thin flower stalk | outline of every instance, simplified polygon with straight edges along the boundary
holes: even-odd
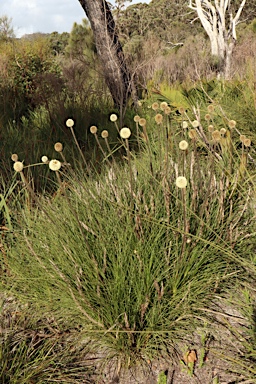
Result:
[[[110,121],[114,123],[117,131],[119,133],[120,130],[118,125],[117,123],[117,119],[118,119],[116,114],[111,114],[110,119]]]
[[[177,187],[181,190],[181,200],[180,200],[182,207],[183,222],[182,239],[182,244],[181,248],[180,259],[182,259],[184,254],[187,240],[187,235],[189,231],[189,223],[187,219],[186,194],[187,181],[186,177],[182,176],[180,176],[176,178],[176,182],[175,183]]]
[[[96,132],[92,132],[99,147],[103,155],[104,159],[106,159],[106,160],[111,167],[111,164],[108,158],[108,157],[105,152],[98,138],[97,131]]]
[[[104,140],[110,156],[111,156],[113,163],[115,163],[115,158],[114,160],[113,152],[110,147],[108,139],[108,136],[103,136]]]
[[[130,187],[131,193],[131,197],[133,197],[133,177],[132,170],[131,155],[129,145],[129,140],[127,139],[125,139],[125,143],[126,149],[129,165],[130,181]]]
[[[22,182],[28,193],[28,197],[29,195],[35,202],[37,201],[37,197],[36,197],[35,193],[30,184],[26,178],[24,173],[23,170],[23,163],[17,161],[17,162],[14,163],[14,167],[13,165],[15,171],[20,174],[20,175]],[[19,165],[22,164],[22,166]]]
[[[189,224],[187,218],[187,210],[186,203],[187,205],[186,196],[186,188],[182,188],[181,191],[182,200],[183,214],[183,228],[182,241],[182,245],[180,257],[182,259],[184,254],[187,242],[187,237],[189,230]]]
[[[134,116],[134,121],[136,125],[136,132],[138,147],[140,153],[141,148],[140,145],[140,136],[139,123],[140,117],[141,116],[138,115]]]
[[[150,145],[148,136],[147,131],[146,124],[146,120],[143,118],[141,118],[139,122],[139,125],[141,125],[143,129],[143,136],[147,146],[148,150],[150,166],[150,168],[152,176],[154,176],[153,168],[152,157]]]
[[[163,117],[161,114],[157,114],[155,117],[155,120],[157,124],[158,143],[159,159],[159,168],[161,174],[162,162],[162,145],[163,139],[162,135]]]
[[[69,127],[71,132],[76,145],[81,156],[88,172],[89,174],[89,167],[84,155],[78,142],[74,131],[73,126],[71,126]]]
[[[65,164],[69,164],[68,163],[63,152],[63,147],[61,143],[55,143],[54,147],[55,151],[56,151],[61,155],[62,159]]]
[[[131,202],[131,207],[133,207],[133,181],[132,166],[131,155],[129,145],[129,138],[131,134],[131,132],[129,128],[128,128],[125,127],[120,130],[120,134],[121,138],[125,141],[125,147],[127,155],[129,167],[130,180],[130,184]]]

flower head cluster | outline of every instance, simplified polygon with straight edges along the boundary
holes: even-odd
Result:
[[[246,136],[242,134],[241,136],[240,134],[240,140],[245,147],[250,147],[251,145],[251,139],[246,137]]]

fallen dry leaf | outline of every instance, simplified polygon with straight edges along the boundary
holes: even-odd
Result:
[[[188,350],[184,356],[184,361],[186,364],[191,363],[195,363],[197,360],[197,354],[195,350],[189,350],[189,352]]]

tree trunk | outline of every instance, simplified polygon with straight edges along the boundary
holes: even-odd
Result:
[[[189,8],[196,11],[203,27],[210,40],[211,46],[211,51],[212,55],[218,58],[219,75],[229,80],[231,73],[231,60],[234,47],[237,39],[236,32],[236,26],[238,23],[243,9],[247,0],[239,0],[239,5],[237,4],[237,10],[231,8],[231,0],[220,0],[222,1],[214,0],[189,0]],[[235,14],[233,14],[235,10]]]
[[[131,76],[126,66],[123,51],[116,32],[115,23],[112,14],[106,1],[104,0],[79,0],[79,1],[87,16],[90,22],[96,45],[97,53],[101,62],[103,67],[105,80],[113,99],[115,105],[119,108],[121,113],[125,107],[129,98],[132,94],[133,88],[132,84],[133,84]]]
[[[225,58],[224,73],[224,78],[228,80],[231,78],[231,71],[232,57],[233,51],[235,44],[235,40],[233,40],[227,45]]]

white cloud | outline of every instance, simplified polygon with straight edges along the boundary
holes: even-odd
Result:
[[[12,25],[14,28],[15,33],[17,37],[21,37],[22,35],[36,32],[49,33],[56,31],[60,33],[65,32],[71,32],[74,22],[81,23],[82,19],[85,18],[85,14],[78,0],[0,0],[0,16],[6,15],[12,19]],[[142,2],[149,2],[149,0],[133,0],[133,3]],[[114,0],[110,1],[114,4]],[[129,6],[132,3],[128,3]]]
[[[78,0],[0,0],[0,15],[6,15],[12,19],[12,23],[17,37],[20,37],[25,34],[37,32],[50,33],[54,31],[63,32],[65,31],[70,32],[74,22],[80,23],[85,16],[85,14]]]

